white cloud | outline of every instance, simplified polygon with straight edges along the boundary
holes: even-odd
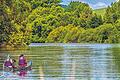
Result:
[[[109,0],[111,1],[107,0],[61,0],[64,1],[60,4],[64,4],[67,5],[72,1],[78,1],[83,2],[89,4],[91,8],[95,9],[102,8],[106,7],[112,3],[110,2],[120,1],[118,0]]]
[[[95,4],[90,4],[91,7],[95,9],[107,7],[108,5],[102,2],[99,2]]]
[[[115,0],[118,2],[120,0]]]

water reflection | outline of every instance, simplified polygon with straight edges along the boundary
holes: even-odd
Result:
[[[111,48],[111,46],[106,48],[104,45],[105,48],[100,49],[102,48],[94,49],[94,50],[91,56],[90,63],[91,63],[92,73],[91,72],[92,76],[92,80],[116,80],[114,78],[116,74],[114,73],[115,72],[111,73],[111,69],[113,72],[113,68],[112,70],[114,64],[112,64],[112,59],[111,52],[107,51],[107,48]]]
[[[114,45],[110,50],[112,54],[113,58],[113,63],[115,64],[114,69],[118,77],[119,80],[120,78],[120,46],[118,45]]]
[[[28,72],[27,73],[23,71],[19,73],[12,75],[14,74],[10,74],[12,79],[16,79],[15,78],[19,80],[19,79],[28,80],[119,80],[120,78],[120,47],[115,45],[105,44],[54,44],[42,44],[42,46],[38,44],[37,43],[37,47],[30,47],[30,50],[22,51],[21,50],[17,51],[8,51],[0,52],[2,54],[3,54],[0,58],[1,63],[0,61],[1,75],[2,73],[2,65],[4,58],[5,54],[11,54],[12,56],[12,58],[16,59],[18,63],[18,56],[22,53],[24,53],[27,59],[28,60],[32,60],[33,64],[32,69],[32,71]],[[35,43],[34,46],[36,45]],[[16,65],[18,65],[17,63]],[[7,78],[9,78],[8,76]],[[4,78],[5,80],[5,77]]]

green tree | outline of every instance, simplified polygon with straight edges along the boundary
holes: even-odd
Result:
[[[20,46],[24,47],[30,43],[31,29],[31,27],[27,26],[26,25],[26,19],[29,14],[31,10],[31,7],[29,3],[25,1],[21,0],[3,0],[5,1],[0,1],[0,27],[0,45],[1,47],[5,47],[20,48]],[[14,40],[12,39],[13,37],[14,39]],[[20,37],[25,37],[23,38]],[[19,41],[18,39],[19,37]]]
[[[80,26],[84,28],[93,28],[97,27],[102,24],[103,21],[102,20],[101,16],[99,16],[95,14],[93,14],[93,11],[88,4],[77,1],[74,2],[74,1],[70,3],[66,9],[65,7],[65,11],[68,12],[70,12],[71,16],[69,16],[72,21],[71,20],[72,24],[73,24],[77,26]]]
[[[28,24],[27,22],[27,25],[32,27],[33,29],[32,43],[33,42],[45,42],[45,40],[46,40],[49,33],[54,29],[62,25],[60,22],[61,21],[59,17],[60,16],[63,14],[64,10],[62,7],[53,5],[54,6],[49,7],[51,8],[47,7],[38,7],[32,11],[32,12],[29,16],[27,20]]]
[[[95,33],[95,29],[88,29],[83,31],[82,30],[81,34],[79,34],[78,42],[81,43],[94,43],[98,41],[96,41],[97,39],[97,35]]]
[[[106,9],[105,18],[104,16],[104,21],[107,23],[115,23],[117,20],[118,19],[120,18],[120,9],[119,11],[120,7],[120,1],[117,2],[113,3],[112,2],[111,6],[110,6]]]
[[[10,36],[12,31],[14,31],[14,26],[13,28],[12,24],[10,20],[10,17],[7,11],[8,11],[7,8],[8,5],[12,6],[11,5],[6,3],[10,3],[13,1],[9,1],[5,0],[6,1],[0,1],[0,5],[1,3],[0,8],[0,42],[1,46],[4,42],[5,45],[9,40],[9,36]]]
[[[80,32],[81,32],[85,29],[77,27],[73,25],[66,25],[68,26],[63,27],[65,26],[62,26],[58,28],[55,29],[51,32],[50,33],[47,38],[47,42],[62,42],[66,43],[77,42],[78,37]]]
[[[60,5],[58,4],[62,1],[60,0],[26,0],[29,1],[31,4],[33,9],[34,9],[40,6],[43,7],[51,7],[53,5],[57,5],[55,6]]]
[[[67,32],[65,36],[64,41],[66,43],[77,43],[79,36],[80,35],[83,30],[84,32],[84,29],[82,28],[76,27],[72,25],[71,26],[71,27]]]
[[[96,28],[92,29],[88,29],[82,32],[79,36],[78,42],[83,42],[86,43],[84,42],[95,43],[119,43],[120,41],[120,37],[119,33],[120,33],[116,27],[114,25],[110,24],[104,24]]]
[[[59,42],[59,43],[64,41],[65,34],[67,33],[66,29],[62,26],[60,27],[55,29],[51,32],[49,34],[47,38],[47,41],[45,42],[51,42],[51,43],[55,42]]]
[[[91,19],[92,20],[88,21],[87,26],[91,28],[95,28],[98,27],[103,24],[103,21],[101,16],[99,15],[94,14]]]

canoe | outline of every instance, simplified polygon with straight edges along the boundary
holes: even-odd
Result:
[[[8,72],[15,72],[24,70],[25,71],[30,71],[32,67],[32,61],[29,61],[28,64],[28,66],[24,67],[18,67],[14,68],[6,67],[4,65],[3,71]]]

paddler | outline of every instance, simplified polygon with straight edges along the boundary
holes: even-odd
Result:
[[[9,55],[8,54],[7,58],[4,63],[4,66],[9,68],[13,68],[13,62]]]
[[[12,68],[13,66],[12,62],[13,64],[12,59],[8,58],[4,63],[4,66],[7,67]]]
[[[27,65],[26,59],[24,55],[22,53],[19,57],[19,67],[26,67]]]

